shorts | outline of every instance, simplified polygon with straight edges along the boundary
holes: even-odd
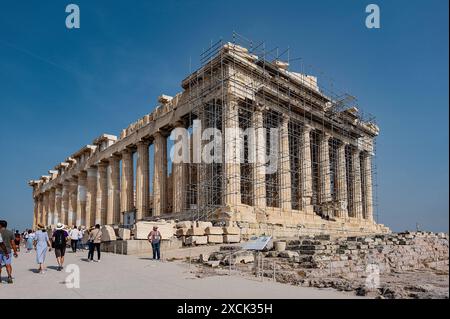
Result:
[[[9,258],[6,258],[6,255],[2,254],[4,253],[0,253],[0,267],[2,267],[6,265],[11,265],[12,261],[13,252],[11,251],[9,254]]]
[[[65,256],[66,246],[61,246],[63,247],[55,247],[55,254],[57,258],[63,257]]]

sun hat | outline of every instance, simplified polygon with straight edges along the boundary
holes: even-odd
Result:
[[[40,223],[38,223],[37,226],[37,228],[41,230],[44,229],[45,229],[44,225]]]
[[[61,223],[57,223],[56,228],[58,230],[60,230],[64,228],[64,224]]]

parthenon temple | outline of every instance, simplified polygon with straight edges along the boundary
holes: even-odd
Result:
[[[119,136],[103,134],[68,157],[38,179],[28,182],[33,189],[34,211],[33,225],[40,223],[49,226],[61,222],[67,225],[128,225],[143,220],[169,219],[210,221],[236,224],[249,229],[255,234],[261,234],[271,227],[277,229],[279,235],[295,233],[299,228],[311,233],[338,232],[384,233],[388,227],[378,223],[374,210],[374,169],[375,139],[379,133],[379,128],[373,121],[363,119],[360,110],[353,104],[350,96],[333,96],[321,88],[316,77],[290,70],[289,60],[284,60],[279,57],[272,59],[259,48],[219,41],[202,54],[199,67],[181,82],[182,91],[174,96],[161,95],[154,110],[122,130]],[[217,129],[225,139],[220,149],[214,149],[215,158],[224,158],[227,152],[225,148],[232,149],[236,161],[192,161],[197,150],[193,147],[188,154],[189,161],[175,162],[170,158],[171,134],[177,128],[186,128],[190,147],[194,144],[194,136],[200,132],[199,127]],[[253,127],[253,136],[232,136],[227,133],[227,128],[246,130]],[[273,171],[267,158],[276,155],[276,166]],[[200,139],[202,147],[209,144],[210,133]],[[250,160],[250,154],[255,154],[256,160]]]

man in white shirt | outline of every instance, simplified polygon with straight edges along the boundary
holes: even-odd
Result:
[[[69,234],[71,241],[71,245],[73,253],[76,253],[77,249],[77,246],[79,238],[79,232],[80,232],[75,225],[72,230],[70,230]]]

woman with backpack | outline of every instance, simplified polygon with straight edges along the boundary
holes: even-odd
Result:
[[[63,268],[65,252],[67,244],[67,240],[68,236],[67,232],[64,230],[64,226],[62,223],[58,223],[52,237],[53,248],[55,249],[55,255],[57,260],[58,266],[57,271],[61,271]]]

